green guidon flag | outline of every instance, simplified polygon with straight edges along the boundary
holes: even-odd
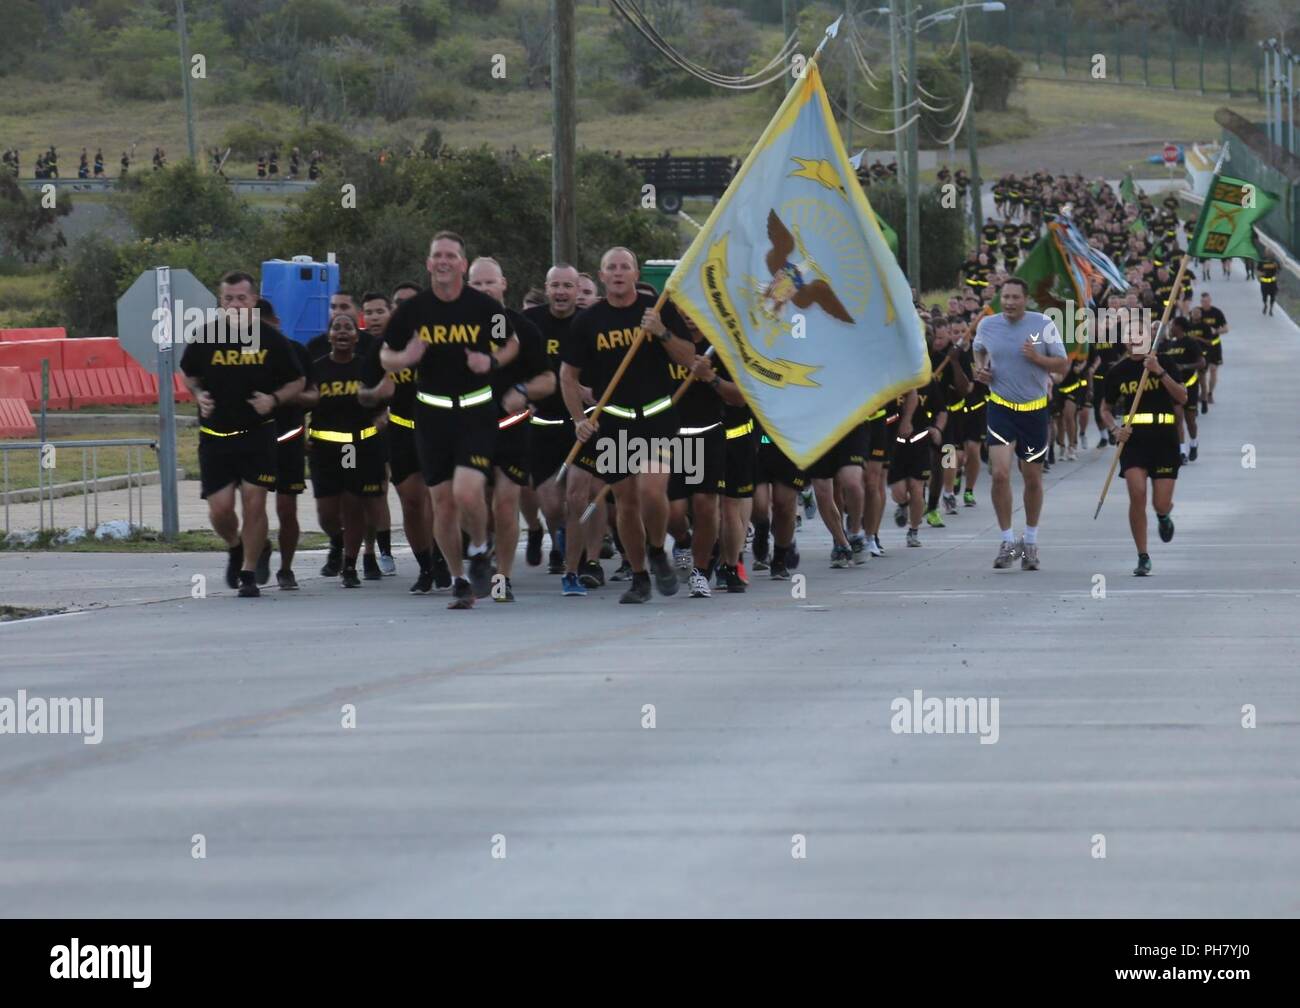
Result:
[[[1067,305],[1072,304],[1075,312],[1081,316],[1085,303],[1081,302],[1069,269],[1051,232],[1040,238],[1016,270],[1014,276],[1025,281],[1028,287],[1027,305],[1030,310],[1046,313],[1050,310],[1061,313],[1062,320],[1058,325],[1067,355],[1075,358],[1087,356],[1089,348],[1087,342],[1075,342],[1076,325],[1071,323],[1075,316],[1071,314]],[[991,304],[992,312],[1001,311],[1000,296],[995,296]]]
[[[1201,259],[1239,257],[1257,260],[1262,257],[1254,242],[1253,224],[1266,215],[1278,201],[1277,195],[1256,188],[1253,184],[1240,179],[1218,175],[1211,186],[1202,208],[1193,237],[1189,243],[1188,254]]]

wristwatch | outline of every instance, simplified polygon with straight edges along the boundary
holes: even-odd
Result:
[[[720,386],[722,380],[719,376],[715,374],[715,377],[709,382],[710,386],[716,389]]]

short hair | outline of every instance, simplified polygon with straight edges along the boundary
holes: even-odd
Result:
[[[580,279],[585,279],[594,284],[596,284],[596,282],[592,275],[586,272],[580,272],[578,275]]]
[[[220,280],[221,285],[232,286],[241,283],[247,282],[252,290],[257,291],[257,284],[253,276],[245,271],[228,271]]]
[[[524,308],[546,305],[548,301],[546,293],[540,288],[536,287],[531,287],[525,294],[522,300]]]
[[[422,289],[420,285],[411,281],[401,281],[393,289],[393,295],[396,295],[397,292],[404,289],[409,289],[419,293]]]
[[[1014,285],[1019,287],[1027,298],[1029,291],[1028,283],[1023,278],[1012,276],[1006,279],[1003,283],[1003,288]]]
[[[626,253],[632,258],[634,269],[639,269],[639,261],[635,253],[631,250],[623,246],[615,246],[606,250],[602,255],[600,261],[600,267],[603,271],[605,261],[611,253],[620,252]]]
[[[361,298],[361,304],[363,305],[371,301],[380,300],[391,307],[391,299],[386,295],[377,291],[366,291]]]
[[[460,247],[460,251],[463,258],[468,258],[464,239],[458,233],[448,230],[439,230],[432,238],[430,244],[430,252],[432,252],[432,245],[440,240],[448,240],[456,242]]]
[[[569,263],[561,261],[553,263],[550,269],[575,269],[576,273],[576,267]],[[578,274],[581,276],[585,274]]]
[[[359,306],[355,295],[351,291],[340,289],[334,292],[331,296],[331,300],[335,297],[346,297],[355,307]]]

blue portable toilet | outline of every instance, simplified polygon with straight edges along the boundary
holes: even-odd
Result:
[[[329,300],[339,288],[339,265],[334,262],[314,262],[310,256],[296,256],[289,260],[274,259],[263,262],[261,270],[261,295],[271,302],[281,323],[283,334],[303,344],[327,330],[329,323]]]

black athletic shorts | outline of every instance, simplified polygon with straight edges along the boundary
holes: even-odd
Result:
[[[1049,411],[1047,407],[1026,411],[1015,411],[991,400],[986,404],[987,426],[990,446],[1016,441],[1016,454],[1023,462],[1042,462],[1047,451],[1050,434]]]
[[[471,468],[490,478],[497,439],[497,407],[492,399],[482,404],[466,408],[440,408],[418,401],[416,423],[416,442],[422,474],[427,485],[432,487],[451,479],[457,467]]]
[[[233,484],[245,482],[270,490],[275,488],[277,481],[278,455],[274,422],[266,422],[259,429],[242,434],[223,436],[200,433],[199,454],[202,500]]]
[[[1120,469],[1121,477],[1129,468],[1145,469],[1150,479],[1176,479],[1180,465],[1180,447],[1177,435],[1177,427],[1173,424],[1135,425],[1128,441],[1123,447],[1120,457]]]
[[[965,409],[962,414],[962,438],[963,442],[983,443],[987,432],[987,419],[986,415],[987,399],[967,397]]]
[[[277,434],[277,444],[276,455],[277,459],[276,480],[274,491],[278,494],[302,494],[306,487],[306,438],[304,426],[294,437],[281,441]]]
[[[648,418],[625,419],[602,413],[598,421],[599,430],[581,449],[575,462],[576,466],[594,475],[606,484],[613,485],[636,473],[632,470],[670,472],[673,464],[673,445],[678,442],[679,423],[676,410],[669,408]]]
[[[1221,343],[1209,345],[1205,351],[1205,358],[1208,365],[1222,365],[1223,361],[1222,348]]]
[[[930,478],[933,444],[927,432],[914,431],[912,435],[916,440],[904,441],[896,435],[894,452],[888,471],[887,482],[891,484],[907,479],[924,481]]]
[[[888,422],[887,415],[868,421],[868,461],[879,463],[887,467],[893,456],[895,445],[895,436],[897,420],[892,423]]]
[[[758,438],[751,421],[745,433],[726,437],[725,450],[726,457],[725,468],[726,496],[735,499],[752,499],[756,482]],[[732,430],[742,430],[742,426]]]
[[[387,431],[387,443],[390,478],[394,484],[400,484],[413,475],[421,472],[415,429],[398,422],[390,415]]]
[[[723,494],[727,488],[727,472],[726,465],[727,453],[725,428],[720,423],[708,431],[697,434],[679,434],[681,446],[674,459],[673,471],[669,481],[668,496],[670,500],[684,500],[695,494]]]
[[[856,426],[823,456],[812,463],[807,470],[807,474],[810,479],[822,479],[833,478],[840,469],[847,466],[864,466],[870,451],[870,435],[868,422],[863,422]]]
[[[779,483],[797,490],[802,490],[809,484],[806,474],[795,465],[766,434],[761,434],[757,459],[757,483]]]
[[[571,419],[564,419],[559,422],[540,422],[541,418],[533,417],[528,424],[528,464],[532,485],[537,487],[555,475],[575,442],[574,426]]]
[[[495,468],[499,469],[514,483],[520,486],[528,486],[530,482],[529,465],[529,440],[527,420],[502,430],[498,428],[496,447],[493,460]]]
[[[385,465],[382,445],[377,435],[361,441],[345,444],[312,439],[308,455],[313,492],[317,499],[335,496],[345,492],[362,497],[378,497],[384,494]],[[350,458],[351,465],[343,465]]]

